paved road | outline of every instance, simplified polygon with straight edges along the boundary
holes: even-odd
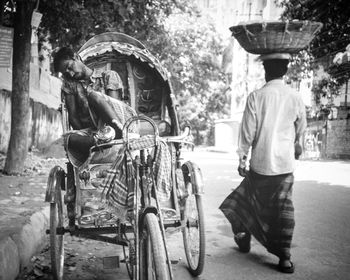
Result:
[[[350,162],[331,161],[327,162],[315,161],[301,161],[295,174],[294,201],[296,212],[296,225],[292,253],[296,268],[296,272],[292,275],[287,275],[277,272],[275,268],[278,259],[266,252],[264,248],[254,240],[250,254],[240,253],[233,241],[233,237],[228,223],[218,208],[222,201],[241,180],[236,171],[236,161],[235,156],[231,154],[207,152],[203,150],[198,150],[193,153],[185,153],[184,156],[193,160],[201,167],[205,184],[205,194],[203,198],[205,209],[207,245],[205,270],[200,279],[221,279],[225,280],[238,279],[242,280],[247,279],[319,279],[349,279],[350,271]],[[103,243],[98,243],[88,240],[72,239],[68,237],[66,241],[67,254],[66,279],[98,279],[102,280],[115,279],[128,279],[124,265],[119,270],[103,270],[101,257],[120,254],[118,247]],[[193,279],[187,271],[181,233],[175,233],[170,236],[168,242],[176,280],[184,280]],[[42,263],[48,262],[47,253],[41,259]]]

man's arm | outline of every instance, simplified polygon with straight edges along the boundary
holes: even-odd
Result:
[[[302,153],[302,147],[300,143],[299,142],[300,138],[304,132],[306,128],[307,125],[306,114],[305,106],[301,98],[299,98],[298,116],[297,117],[296,121],[294,122],[295,130],[295,142],[294,149],[295,147],[294,155],[295,159],[299,159],[299,158]]]
[[[116,135],[116,138],[121,138],[122,136],[122,132],[118,126],[114,124],[113,120],[117,118],[116,114],[111,105],[107,102],[105,98],[102,94],[91,89],[91,87],[87,87],[87,96],[88,102],[94,112],[98,113],[99,117],[101,118],[103,122],[113,127],[115,131]]]
[[[295,142],[299,142],[300,137],[302,136],[307,126],[306,113],[305,106],[301,98],[299,98],[299,102],[298,115],[296,120],[294,124],[295,126],[295,131],[296,137]]]
[[[238,147],[237,152],[239,156],[239,164],[238,171],[240,175],[244,177],[246,174],[245,167],[246,169],[246,162],[250,147],[251,147],[253,142],[255,138],[256,130],[256,111],[254,103],[254,99],[253,94],[250,94],[247,99],[246,106],[243,115],[242,121],[240,127],[238,139]]]
[[[65,101],[68,113],[68,116],[69,122],[73,129],[77,130],[82,129],[82,126],[77,114],[77,110],[76,105],[75,96],[70,94],[66,94],[68,95],[65,95]]]

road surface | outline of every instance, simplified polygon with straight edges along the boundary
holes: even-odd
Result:
[[[296,225],[292,248],[292,257],[296,267],[296,272],[292,275],[282,274],[276,270],[277,258],[270,254],[259,244],[253,239],[251,252],[247,254],[240,253],[234,243],[230,226],[225,218],[218,208],[225,197],[240,183],[241,179],[236,172],[237,160],[234,154],[224,153],[208,152],[204,150],[198,150],[194,152],[184,152],[184,158],[194,160],[200,167],[203,174],[205,186],[205,192],[203,199],[206,227],[206,262],[204,272],[198,279],[206,280],[217,279],[227,280],[262,279],[270,280],[281,279],[313,279],[317,280],[340,279],[349,279],[350,269],[350,162],[338,161],[300,161],[296,171],[293,197],[295,209]],[[121,255],[120,248],[109,244],[75,238],[66,237],[66,254],[65,279],[94,279],[99,280],[128,279],[124,263],[119,269],[102,269],[102,257],[106,256]],[[179,231],[168,237],[170,256],[173,263],[174,279],[179,280],[187,280],[192,279],[186,268],[186,260],[182,243],[182,236]],[[43,252],[34,262],[41,263],[44,268],[49,264],[48,252]],[[39,279],[52,279],[47,274]],[[27,275],[25,279],[35,279]]]

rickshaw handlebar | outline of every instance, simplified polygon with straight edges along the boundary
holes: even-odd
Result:
[[[190,132],[190,127],[185,127],[185,128],[182,134],[177,136],[173,136],[159,137],[163,140],[168,143],[182,143],[191,145],[195,146],[194,145],[192,141],[187,139],[191,135]],[[97,148],[108,148],[115,145],[122,145],[126,143],[124,139],[117,139],[115,140],[109,141],[109,142],[97,145],[93,147],[92,148],[92,149]]]
[[[170,136],[162,137],[162,139],[166,141],[168,143],[183,143],[191,145],[194,145],[193,142],[188,139],[189,138],[191,134],[190,133],[190,128],[191,127],[187,126],[184,128],[184,132],[180,135],[176,136]]]

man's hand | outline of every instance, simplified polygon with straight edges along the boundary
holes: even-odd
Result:
[[[238,169],[237,169],[240,176],[245,177],[247,175],[246,166],[246,161],[247,157],[245,156],[243,156],[243,157],[239,159],[239,164]]]
[[[296,160],[297,158],[297,161],[302,153],[302,148],[300,144],[298,143],[300,142],[296,142],[295,145],[295,150],[294,155]]]

